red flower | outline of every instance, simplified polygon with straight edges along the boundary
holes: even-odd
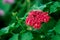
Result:
[[[33,26],[33,28],[38,29],[41,27],[41,23],[40,22],[36,22]]]
[[[41,26],[42,22],[43,22],[47,23],[50,19],[50,15],[49,17],[48,12],[44,12],[39,10],[34,10],[30,12],[26,19],[26,24],[31,26],[36,29],[39,29]]]

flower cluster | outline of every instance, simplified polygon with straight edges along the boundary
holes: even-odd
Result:
[[[14,0],[3,0],[4,4],[5,3],[13,4],[14,2]]]
[[[48,12],[44,12],[39,10],[34,10],[30,12],[26,19],[26,24],[31,26],[36,29],[39,29],[41,26],[42,22],[48,23],[47,22],[49,21],[50,17],[48,14]]]
[[[3,16],[4,15],[4,11],[2,10],[0,10],[0,16]]]

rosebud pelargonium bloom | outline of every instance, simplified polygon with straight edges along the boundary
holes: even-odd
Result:
[[[0,16],[3,16],[4,15],[4,11],[2,10],[0,10]]]
[[[31,10],[26,19],[26,24],[31,26],[36,29],[39,29],[41,27],[42,23],[43,22],[47,23],[50,19],[50,15],[49,17],[48,12],[44,12],[40,10],[33,10],[32,12]]]
[[[12,4],[16,1],[12,0],[3,0],[4,3],[6,3]]]

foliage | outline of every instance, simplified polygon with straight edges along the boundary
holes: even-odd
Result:
[[[4,3],[3,4],[3,0],[0,0],[0,11],[2,9],[3,10],[5,15],[4,16],[0,16],[0,40],[60,40],[60,17],[59,19],[60,15],[60,1],[58,0],[53,1],[55,0],[13,0],[16,2],[14,4]],[[50,17],[50,21],[47,23],[42,23],[42,25],[40,29],[38,30],[39,29],[35,29],[27,25],[26,25],[25,21],[28,14],[31,10],[41,10],[45,12],[48,12]]]

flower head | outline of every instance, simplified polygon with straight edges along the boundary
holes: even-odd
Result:
[[[14,0],[3,0],[4,4],[5,3],[13,4],[14,2]]]
[[[0,10],[0,16],[3,16],[4,15],[4,11],[2,10]]]
[[[48,12],[45,12],[37,10],[34,10],[30,12],[26,19],[26,24],[31,26],[36,29],[39,29],[41,26],[42,22],[48,23],[47,22],[49,21],[50,17],[48,14]]]

